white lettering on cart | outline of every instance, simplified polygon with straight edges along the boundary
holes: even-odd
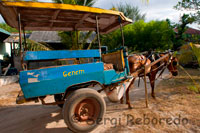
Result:
[[[38,78],[28,78],[28,83],[32,83],[39,82],[41,81],[38,81]]]
[[[32,73],[28,72],[27,75],[30,75],[34,77],[35,78],[28,78],[28,83],[30,83],[41,82],[38,80],[39,74],[35,75],[33,74],[35,73]]]

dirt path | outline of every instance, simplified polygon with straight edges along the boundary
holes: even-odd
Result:
[[[159,85],[159,81],[158,80],[157,85],[158,92],[156,101],[149,97],[150,101],[149,108],[147,109],[145,108],[144,99],[144,89],[142,83],[139,88],[137,87],[131,90],[131,102],[134,108],[131,110],[127,109],[127,105],[123,104],[115,103],[116,104],[110,103],[106,98],[107,110],[104,121],[100,125],[98,128],[93,131],[93,133],[100,132],[129,132],[133,131],[138,132],[157,132],[164,131],[168,132],[172,131],[183,132],[181,131],[192,132],[198,132],[200,129],[200,119],[195,116],[200,116],[199,110],[200,106],[199,102],[200,98],[197,98],[199,95],[191,93],[186,91],[187,96],[179,93],[180,89],[174,92],[173,84],[171,89],[164,89],[164,91],[160,91],[159,92],[160,88],[165,88],[163,85]],[[0,133],[8,133],[28,132],[32,133],[39,132],[44,133],[48,132],[52,133],[57,132],[64,132],[68,133],[72,132],[67,129],[63,119],[62,118],[62,113],[60,108],[56,106],[43,106],[39,103],[35,103],[33,102],[21,105],[15,105],[15,99],[20,88],[19,84],[11,84],[0,88]],[[169,125],[164,122],[160,124],[156,124],[152,123],[145,125],[144,123],[136,124],[135,121],[131,121],[127,123],[127,119],[131,120],[134,116],[134,119],[139,118],[143,119],[145,115],[147,117],[151,120],[153,116],[157,119],[162,118],[170,118],[174,119],[180,116],[183,117],[187,117],[187,119],[191,119],[191,124],[182,125],[184,124],[177,125],[173,124]],[[187,102],[193,99],[192,103]],[[168,83],[165,87],[169,88]],[[52,100],[50,97],[48,101]]]

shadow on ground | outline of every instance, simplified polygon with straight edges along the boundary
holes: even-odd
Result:
[[[56,106],[52,106],[34,105],[24,105],[20,106],[13,106],[1,107],[0,110],[0,127],[1,133],[6,132],[4,133],[28,132],[45,132],[52,133],[56,132],[71,133],[71,132],[64,123],[63,121],[64,121],[62,117],[62,110]]]

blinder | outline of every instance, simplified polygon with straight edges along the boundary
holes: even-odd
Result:
[[[177,61],[173,61],[172,64],[173,62],[173,66],[177,66],[178,62],[177,64]]]

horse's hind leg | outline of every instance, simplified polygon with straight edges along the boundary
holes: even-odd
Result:
[[[131,86],[133,85],[135,78],[131,81],[131,82],[126,91],[126,104],[128,104],[128,108],[131,109],[132,109],[132,107],[130,103],[129,92]]]
[[[152,91],[151,94],[151,95],[155,100],[155,94],[154,90],[155,82],[156,74],[152,73],[154,74],[151,74],[151,76],[149,76],[150,83]]]

